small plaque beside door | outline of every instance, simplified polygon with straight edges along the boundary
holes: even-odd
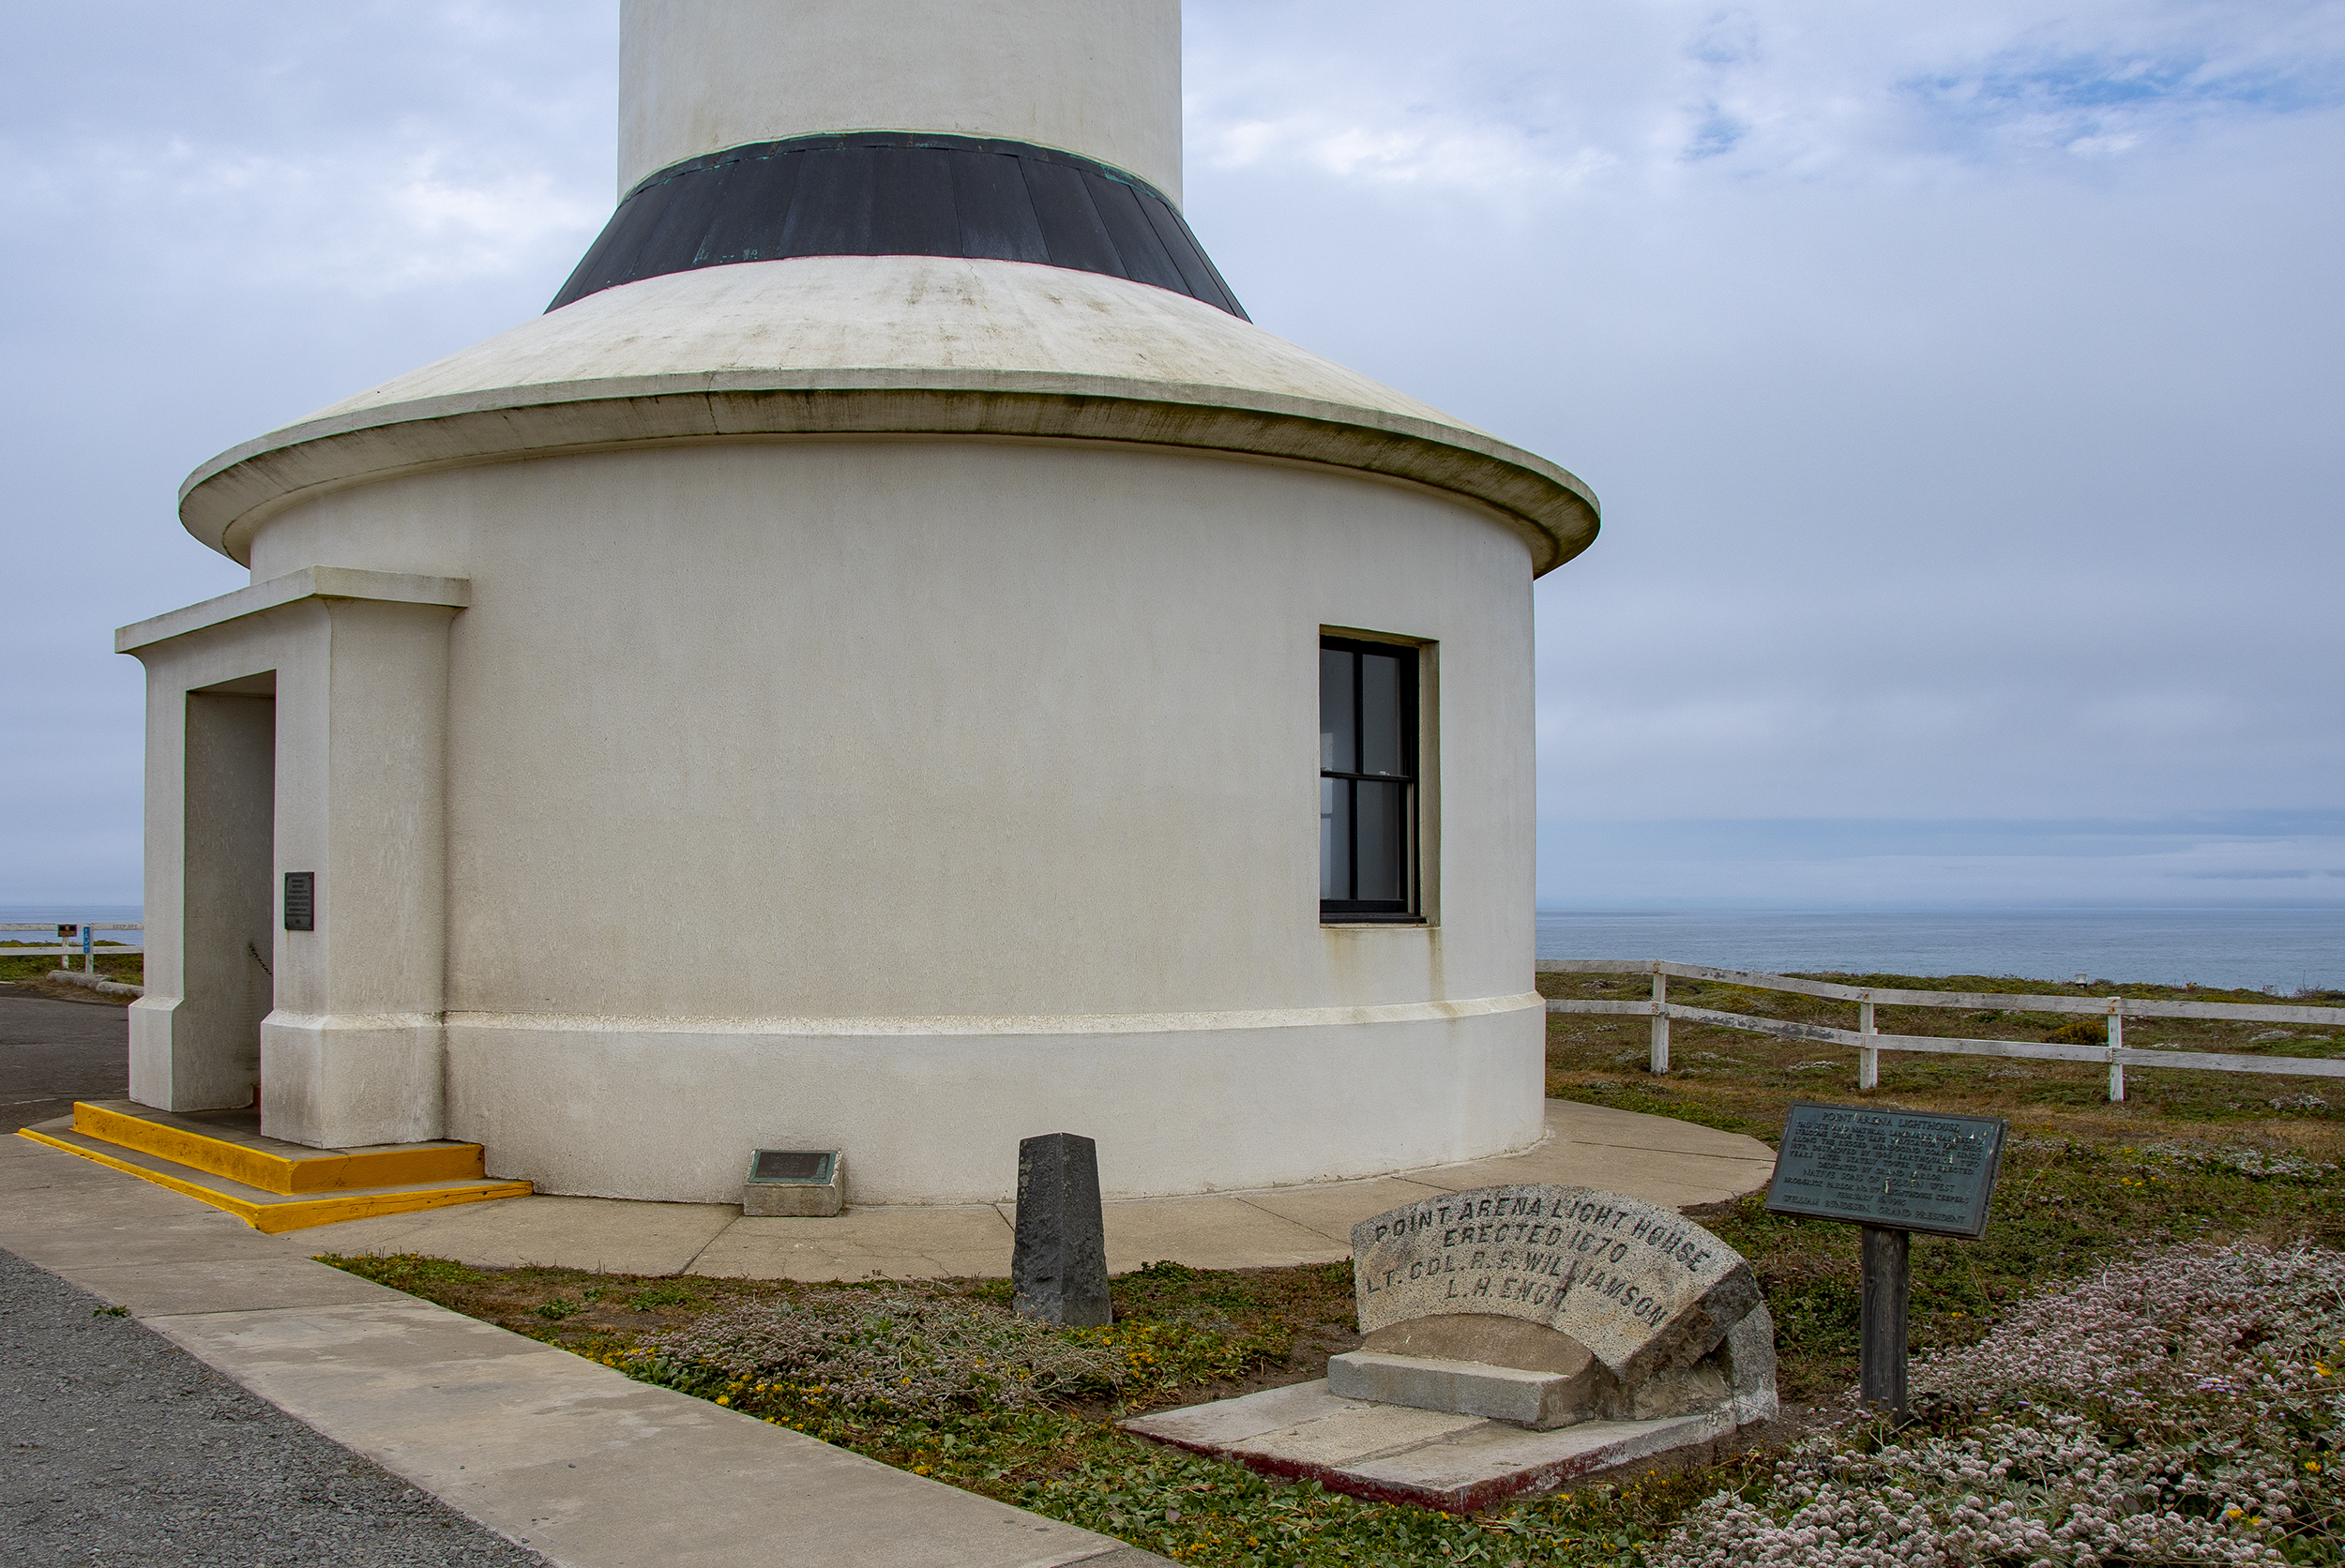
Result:
[[[283,928],[288,931],[314,931],[314,871],[284,872],[283,884]]]

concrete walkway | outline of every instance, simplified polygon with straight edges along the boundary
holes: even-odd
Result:
[[[292,1233],[306,1253],[416,1253],[492,1266],[539,1264],[620,1273],[823,1280],[1007,1275],[1015,1214],[1009,1205],[855,1209],[829,1219],[748,1218],[736,1207],[540,1196],[347,1222]],[[1432,1193],[1534,1181],[1601,1187],[1674,1208],[1723,1200],[1763,1186],[1773,1171],[1773,1152],[1754,1138],[1663,1118],[1563,1101],[1549,1101],[1549,1139],[1524,1154],[1413,1172],[1409,1176],[1206,1197],[1112,1202],[1105,1209],[1110,1271],[1119,1274],[1162,1259],[1202,1268],[1247,1268],[1345,1259],[1353,1223]]]
[[[0,1246],[129,1313],[246,1389],[490,1529],[567,1568],[731,1568],[749,1563],[857,1568],[1139,1568],[1165,1560],[1112,1540],[953,1489],[687,1395],[636,1382],[609,1368],[315,1263],[304,1255],[306,1231],[272,1238],[196,1201],[27,1139],[0,1136]],[[301,1560],[290,1543],[251,1542],[252,1561]]]

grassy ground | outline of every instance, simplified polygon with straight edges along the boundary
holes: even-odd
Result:
[[[2344,1182],[2333,1168],[2345,1150],[2345,1097],[2319,1079],[2128,1068],[2128,1100],[2108,1103],[2106,1068],[2089,1064],[1883,1052],[1879,1090],[1859,1095],[1854,1050],[1704,1026],[1672,1025],[1671,1075],[1647,1074],[1650,1023],[1645,1018],[1551,1015],[1548,1057],[1549,1094],[1743,1131],[1775,1143],[1791,1101],[1821,1100],[1999,1116],[2013,1123],[1989,1230],[1979,1243],[1914,1238],[1912,1346],[1917,1351],[1975,1339],[2002,1304],[2034,1285],[2080,1274],[2143,1245],[2242,1239],[2345,1245]],[[1769,1215],[1758,1196],[1692,1214],[1753,1259],[1778,1322],[1785,1397],[1815,1400],[1848,1385],[1855,1378],[1858,1231],[1853,1226]],[[2345,1055],[2340,1031],[2187,1020],[2128,1020],[2127,1044],[2295,1056]],[[1870,988],[2272,1003],[2263,993],[2097,984],[2090,989],[2007,978],[1809,975]],[[2041,1041],[2076,1015],[1879,1007],[1875,1026],[1884,1033]],[[1672,979],[1671,999],[1717,1010],[1855,1028],[1855,1003]],[[1546,995],[1627,999],[1650,995],[1650,976],[1540,975]]]
[[[1123,1437],[1112,1416],[1320,1376],[1327,1354],[1354,1344],[1348,1265],[1230,1272],[1157,1264],[1114,1281],[1115,1327],[1070,1334],[1119,1372],[1024,1407],[977,1397],[912,1416],[881,1404],[841,1405],[825,1381],[736,1376],[653,1352],[654,1341],[743,1304],[885,1300],[893,1287],[644,1278],[553,1270],[487,1270],[422,1259],[342,1259],[341,1266],[627,1370],[919,1472],[1192,1562],[1229,1564],[1608,1563],[1639,1561],[1672,1520],[1706,1494],[1757,1485],[1772,1455],[1763,1447],[1716,1465],[1625,1476],[1467,1518],[1369,1503],[1264,1479]],[[1971,1342],[2021,1294],[2157,1244],[2234,1239],[2345,1244],[2345,1182],[2336,1168],[2345,1124],[2307,1080],[2141,1071],[2132,1075],[2136,1098],[2119,1107],[2098,1100],[2105,1075],[2092,1066],[1887,1055],[1873,1103],[2004,1115],[2014,1126],[1989,1234],[1978,1244],[1915,1238],[1913,1344],[1917,1351]],[[1679,1025],[1672,1054],[1685,1070],[1657,1080],[1643,1072],[1646,1021],[1565,1015],[1550,1019],[1550,1093],[1747,1131],[1772,1141],[1792,1098],[1855,1101],[1853,1051]],[[1790,1430],[1835,1412],[1855,1375],[1858,1281],[1854,1228],[1768,1215],[1756,1197],[1695,1214],[1753,1260],[1777,1322]],[[2289,1040],[2250,1043],[2255,1025],[2135,1024],[2133,1043],[2325,1055],[2337,1043],[2298,1028]],[[1882,1030],[2040,1039],[2069,1018],[1882,1009]],[[1854,1006],[1672,981],[1672,995],[1705,1005],[1853,1026]],[[1542,976],[1551,995],[1643,995],[1649,977]],[[1879,986],[2043,991],[2049,983],[1865,976]],[[978,1308],[1006,1300],[1003,1283],[958,1281],[920,1289]]]
[[[1206,1272],[1161,1262],[1112,1281],[1116,1322],[1111,1330],[1067,1331],[1066,1339],[1112,1351],[1119,1375],[1030,1409],[978,1397],[944,1413],[841,1403],[826,1380],[749,1378],[671,1359],[652,1349],[661,1335],[752,1303],[822,1309],[852,1297],[882,1306],[902,1287],[641,1277],[547,1268],[479,1269],[431,1258],[326,1258],[326,1261],[657,1382],[702,1396],[915,1472],[1131,1542],[1181,1561],[1227,1565],[1609,1562],[1634,1560],[1636,1545],[1713,1487],[1713,1477],[1653,1475],[1468,1517],[1365,1502],[1184,1455],[1125,1436],[1112,1425],[1116,1416],[1322,1376],[1328,1353],[1357,1345],[1349,1264]],[[1000,1306],[1008,1301],[1006,1281],[939,1281],[916,1287],[919,1296]]]
[[[2163,1137],[2241,1138],[2333,1159],[2345,1148],[2345,1094],[2321,1079],[2127,1067],[2127,1101],[2106,1102],[2107,1069],[2094,1064],[1883,1052],[1878,1099],[1902,1106],[2000,1116],[2065,1133],[2138,1142]],[[1549,1026],[1548,1094],[1618,1106],[1773,1137],[1793,1099],[1855,1100],[1856,1049],[1679,1022],[1672,1026],[1672,1073],[1663,1079],[1648,1076],[1649,1019],[1554,1014]],[[2126,1020],[2127,1046],[2303,1057],[2345,1055],[2345,1030],[2157,1018]],[[2274,1003],[2265,993],[2109,984],[2082,988],[2014,978],[1834,974],[1806,976],[1867,988]],[[1875,1026],[1883,1033],[2037,1041],[2079,1021],[2079,1015],[1882,1006]],[[1719,984],[1671,980],[1670,1000],[1695,1006],[1854,1030],[1857,1004]],[[1650,995],[1651,976],[1541,975],[1540,989],[1554,998],[1641,1000]],[[2345,1006],[2345,993],[2300,998],[2306,1005]]]
[[[39,991],[48,989],[41,978],[58,966],[56,944],[27,949],[8,942],[0,940],[0,982],[28,983]],[[107,956],[102,942],[96,947],[96,970],[105,978],[133,985],[143,985],[143,954]],[[85,990],[72,992],[81,1001],[98,994]],[[77,948],[72,957],[72,967],[79,972],[82,960]],[[116,999],[126,1004],[129,999]]]

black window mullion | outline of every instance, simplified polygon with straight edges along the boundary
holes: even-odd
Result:
[[[1341,655],[1350,683],[1351,745],[1319,771],[1346,819],[1340,837],[1328,840],[1328,852],[1343,854],[1345,863],[1322,901],[1322,920],[1415,921],[1422,918],[1415,907],[1422,882],[1419,811],[1419,651],[1412,646],[1323,637],[1322,653]],[[1379,710],[1388,772],[1368,773],[1367,657],[1382,656],[1397,665]],[[1363,785],[1376,791],[1380,890],[1399,897],[1363,897]]]
[[[1359,901],[1359,782],[1357,776],[1363,766],[1365,751],[1364,719],[1365,714],[1361,656],[1357,649],[1347,652],[1351,666],[1350,688],[1353,700],[1351,772],[1355,776],[1346,784],[1350,793],[1348,825],[1350,838],[1347,897],[1352,902]]]
[[[1345,780],[1345,788],[1348,792],[1347,808],[1347,826],[1349,837],[1347,866],[1348,877],[1346,896],[1349,900],[1356,902],[1359,897],[1358,878],[1359,863],[1358,779]]]

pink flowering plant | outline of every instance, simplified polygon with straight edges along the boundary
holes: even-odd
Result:
[[[2338,1561],[2341,1492],[2331,1467],[2344,1440],[2345,1252],[2236,1245],[2181,1248],[2143,1256],[2018,1303],[1982,1340],[1928,1357],[1915,1366],[1915,1422],[1899,1430],[1855,1419],[1794,1449],[1762,1485],[1699,1504],[1651,1557],[1674,1568],[1735,1568],[1762,1564],[1822,1568],[2007,1564],[2017,1568],[2116,1568],[2121,1565]]]

